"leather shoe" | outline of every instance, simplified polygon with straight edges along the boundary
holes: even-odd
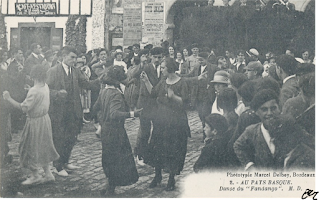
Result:
[[[165,189],[167,191],[171,191],[175,190],[175,179],[170,179],[169,178],[168,183]]]
[[[66,164],[65,167],[67,169],[71,170],[80,169],[80,167],[70,164]]]
[[[149,188],[153,188],[157,186],[157,185],[161,183],[162,177],[154,177],[154,178],[151,183],[150,182]]]
[[[52,175],[48,176],[44,176],[41,181],[41,183],[55,182],[53,181],[55,181],[55,177]]]
[[[31,185],[41,183],[42,177],[41,176],[33,177],[33,176],[27,179],[20,184],[24,185]]]
[[[58,172],[55,168],[53,171],[53,172],[60,176],[65,177],[69,176],[68,175],[68,174],[64,169]]]

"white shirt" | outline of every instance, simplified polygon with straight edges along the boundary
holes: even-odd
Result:
[[[69,75],[69,66],[62,62],[63,69],[64,69],[66,74]],[[70,73],[71,71],[71,66],[70,68]]]
[[[127,64],[123,61],[117,61],[115,58],[113,63],[114,67],[116,65],[125,67],[124,68],[125,73],[127,73]]]
[[[123,94],[123,92],[117,88],[114,87],[116,86],[111,85],[107,85],[106,83],[105,89],[116,89]]]
[[[231,64],[234,64],[236,62],[236,58],[229,58]]]
[[[286,156],[287,156],[284,160],[284,169],[286,169],[288,160],[290,159],[293,152],[294,152],[295,148],[289,152]]]
[[[270,136],[268,130],[267,131],[263,125],[262,123],[261,126],[261,131],[266,142],[269,149],[273,156],[275,152],[275,145],[273,144],[273,140]],[[247,169],[248,169],[253,165],[255,164],[252,162],[248,162],[250,163],[247,163],[245,167],[245,171],[247,171]]]
[[[176,59],[176,62],[179,63],[179,70],[175,72],[178,74],[181,74],[181,71],[182,69],[181,70],[182,66],[183,62],[184,64],[183,60],[179,61]]]
[[[38,59],[39,58],[38,55],[32,52],[32,55]]]
[[[160,75],[160,67],[159,65],[156,69],[156,67],[153,63],[154,68],[157,72],[157,76],[159,79]]]
[[[212,106],[211,114],[215,114],[214,113],[218,114],[223,115],[223,109],[218,108],[217,105],[217,95],[215,99],[215,100]]]
[[[292,75],[287,77],[283,80],[283,84],[290,79],[296,76],[297,75]]]
[[[245,61],[244,61],[240,63],[237,63],[236,66],[237,70],[238,70],[240,65],[242,64],[245,65]]]
[[[275,146],[273,142],[273,138],[270,137],[268,130],[267,131],[263,125],[262,123],[261,126],[261,131],[268,146],[271,153],[274,155],[275,151]]]
[[[206,64],[205,66],[201,66],[201,75],[203,73],[207,66]]]

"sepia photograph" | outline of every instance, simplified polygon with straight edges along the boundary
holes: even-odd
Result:
[[[316,199],[315,156],[315,0],[0,0],[0,198],[281,198]]]

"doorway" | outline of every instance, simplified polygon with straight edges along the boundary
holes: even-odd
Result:
[[[46,47],[49,48],[50,46],[51,31],[51,27],[21,27],[20,32],[20,46],[23,50],[25,52],[30,49],[31,44],[33,43],[37,43],[41,45],[42,47]]]

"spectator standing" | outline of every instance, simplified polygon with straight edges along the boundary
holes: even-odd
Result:
[[[236,73],[244,73],[244,67],[246,66],[245,59],[245,52],[243,50],[239,50],[237,53],[237,56],[236,63],[234,63],[231,67],[232,70]]]
[[[278,76],[282,81],[283,84],[280,93],[280,106],[282,107],[286,101],[290,98],[297,96],[299,93],[299,88],[296,80],[296,76],[295,74],[297,67],[297,62],[293,57],[286,55],[282,55],[278,57],[277,61],[276,72]]]
[[[261,123],[255,124],[247,127],[243,134],[238,138],[234,144],[234,150],[244,169],[250,171],[256,169],[278,169],[277,163],[278,157],[276,153],[276,147],[274,143],[274,137],[269,130],[269,126],[270,120],[276,117],[280,114],[279,103],[278,95],[272,90],[268,89],[259,91],[254,97],[251,103],[251,107],[256,113],[261,120]]]
[[[31,69],[34,66],[43,62],[44,58],[40,55],[42,51],[41,45],[40,45],[36,43],[32,43],[30,49],[32,51],[30,55],[29,55],[25,61],[24,66],[24,70],[27,75],[30,75]]]
[[[205,145],[201,151],[201,153],[193,167],[195,172],[210,171],[214,171],[226,169],[228,166],[227,156],[227,152],[225,149],[226,144],[227,146],[228,138],[224,135],[228,128],[228,124],[226,120],[222,115],[216,114],[211,114],[205,117],[205,127],[204,129],[206,137],[204,141]]]
[[[199,65],[198,61],[197,57],[198,59],[199,48],[197,43],[193,43],[191,47],[192,55],[190,55],[187,59],[190,65],[190,71],[192,71],[195,67]]]

